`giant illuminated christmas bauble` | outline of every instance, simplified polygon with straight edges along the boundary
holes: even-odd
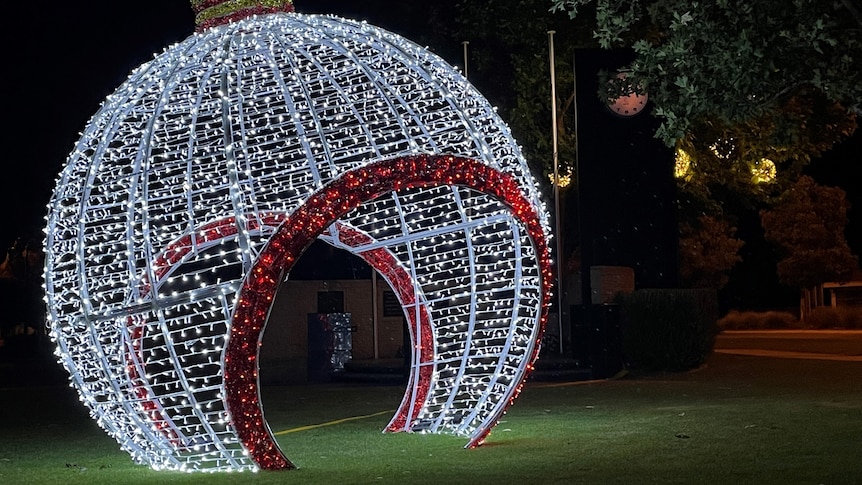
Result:
[[[552,282],[546,214],[540,194],[515,141],[493,107],[454,69],[422,47],[374,26],[334,17],[292,13],[290,2],[195,0],[199,31],[135,70],[91,118],[60,174],[47,211],[45,280],[50,326],[59,359],[95,420],[138,462],[160,469],[221,471],[291,468],[264,420],[258,390],[258,351],[273,298],[296,260],[316,238],[364,258],[393,288],[403,307],[413,344],[411,376],[404,399],[386,430],[462,434],[470,447],[481,443],[519,391],[538,353]]]

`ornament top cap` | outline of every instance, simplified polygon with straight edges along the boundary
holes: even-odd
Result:
[[[231,22],[255,15],[260,15],[279,12],[294,12],[293,0],[191,0],[191,5],[195,15],[196,32],[200,32],[213,27]]]

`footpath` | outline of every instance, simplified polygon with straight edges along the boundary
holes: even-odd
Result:
[[[819,360],[848,361],[862,362],[862,330],[736,330],[732,331],[726,330],[718,335],[714,349],[716,353],[779,358]]]

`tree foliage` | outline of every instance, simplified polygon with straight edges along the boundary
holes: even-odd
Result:
[[[776,245],[779,249],[778,275],[781,282],[789,286],[808,288],[825,282],[846,280],[858,264],[858,257],[853,255],[846,241],[844,234],[849,206],[843,189],[818,185],[813,179],[803,175],[795,185],[780,196],[772,208],[761,212],[761,218],[766,240]]]
[[[611,83],[605,96],[636,90],[647,91],[660,124],[655,136],[676,149],[682,244],[696,244],[693,240],[706,214],[740,219],[765,207],[797,181],[810,161],[855,132],[862,94],[862,14],[857,0],[716,0],[711,2],[679,0],[550,0],[551,11],[566,12],[573,19],[590,18],[594,37],[603,48],[625,46],[635,51],[634,61],[625,68],[627,83]],[[806,268],[832,268],[831,276],[849,262],[846,244],[829,249],[800,246],[783,254],[779,269],[784,282],[802,283],[825,277],[827,273],[805,275]],[[784,221],[798,220],[786,213]],[[684,258],[687,248],[679,248]],[[822,264],[813,262],[824,257]]]
[[[542,179],[548,183],[548,175],[553,173],[553,161],[549,39],[548,31],[554,31],[557,110],[555,115],[558,127],[558,161],[561,174],[574,169],[576,136],[574,130],[574,75],[572,61],[575,47],[595,44],[585,21],[577,20],[573,23],[565,14],[551,12],[543,2],[526,0],[474,2],[459,0],[456,5],[457,36],[468,43],[468,77],[498,108],[519,142],[528,161],[543,175]]]
[[[728,273],[741,258],[738,254],[744,243],[739,239],[735,237],[736,228],[732,227],[727,221],[718,217],[709,215],[701,215],[695,223],[684,222],[680,224],[679,254],[680,260],[680,279],[684,286],[692,288],[713,288],[717,290],[723,288],[728,282]]]
[[[692,2],[683,0],[552,0],[552,11],[566,11],[572,19],[580,17],[588,6],[595,9],[594,36],[603,47],[630,46],[636,53],[636,60],[627,68],[634,87],[648,91],[655,105],[655,113],[663,121],[656,134],[671,146],[705,124],[716,123],[722,126],[742,126],[753,121],[759,125],[757,133],[766,147],[777,139],[791,141],[806,130],[806,122],[799,123],[793,104],[799,96],[841,108],[833,114],[836,122],[861,112],[862,86],[858,81],[862,75],[862,14],[852,0],[777,0],[754,2],[746,0],[724,0]]]

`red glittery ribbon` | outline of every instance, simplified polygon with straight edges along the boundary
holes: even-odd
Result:
[[[281,452],[264,419],[258,391],[258,346],[266,319],[282,275],[289,271],[306,248],[330,225],[363,202],[374,199],[390,191],[427,186],[452,185],[466,186],[494,196],[508,206],[515,217],[525,225],[535,247],[541,269],[543,288],[543,302],[537,339],[541,338],[547,317],[553,273],[549,251],[538,215],[529,200],[524,197],[515,178],[474,160],[462,157],[420,155],[378,162],[346,172],[310,198],[286,219],[263,250],[241,288],[225,352],[224,373],[227,407],[237,433],[252,458],[261,468],[271,470],[294,467]],[[527,368],[516,388],[521,388],[539,349],[537,344]],[[481,444],[493,424],[471,441],[471,446]],[[416,386],[424,385],[421,378]]]
[[[241,290],[233,317],[223,365],[227,408],[240,439],[252,458],[261,468],[270,470],[295,468],[293,464],[283,455],[264,420],[258,390],[258,350],[267,316],[281,280],[311,243],[333,223],[360,204],[392,191],[418,187],[449,185],[465,186],[493,196],[508,206],[513,214],[527,229],[535,246],[542,277],[543,299],[538,340],[542,335],[547,317],[553,271],[545,236],[534,207],[523,195],[516,178],[474,160],[462,157],[421,155],[377,162],[347,172],[312,196],[293,213],[263,213],[245,218],[248,231],[259,231],[263,226],[278,227],[248,274]],[[358,253],[388,280],[405,307],[419,304],[419,312],[408,312],[410,328],[419,350],[419,370],[409,381],[415,386],[408,391],[388,430],[394,431],[406,429],[424,403],[431,384],[434,349],[428,309],[417,301],[411,276],[387,249],[376,249]],[[183,236],[159,253],[152,265],[156,281],[152,284],[142,277],[141,293],[153,291],[176,268],[203,246],[212,244],[238,233],[237,219],[232,216],[206,224],[191,235]],[[339,223],[340,240],[353,248],[371,241],[369,236]],[[507,406],[517,397],[538,353],[537,345],[526,369]],[[485,426],[467,446],[479,446],[496,422]],[[143,376],[130,368],[131,380],[144,390]],[[142,337],[134,327],[130,325],[134,343]],[[162,429],[170,439],[177,439],[169,429]],[[129,352],[140,352],[133,345]]]

